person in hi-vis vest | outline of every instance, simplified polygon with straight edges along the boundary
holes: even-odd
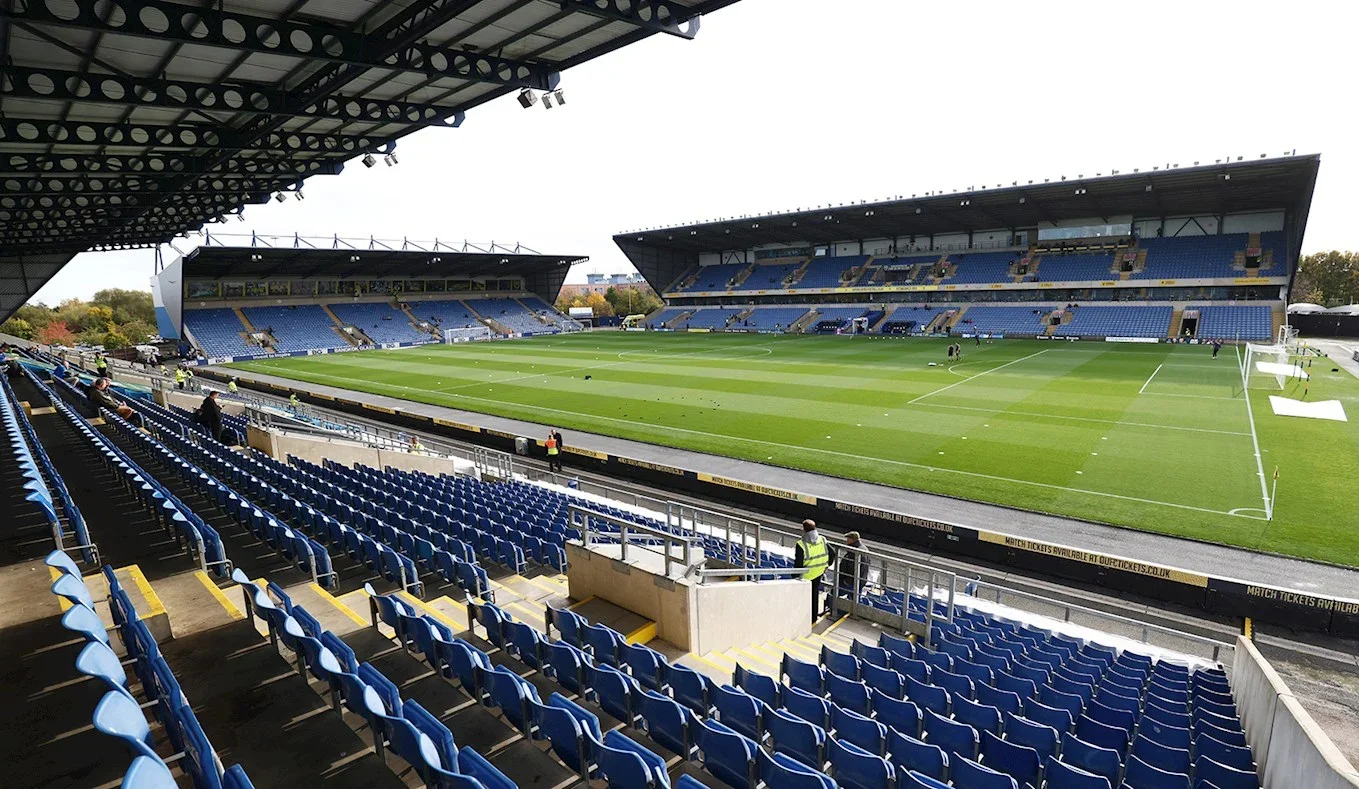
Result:
[[[803,538],[796,543],[795,548],[794,567],[806,570],[801,577],[811,582],[811,613],[813,625],[821,616],[821,602],[822,580],[832,559],[830,547],[824,538],[818,532],[815,521],[808,519],[803,521]]]
[[[551,432],[545,441],[545,446],[551,471],[561,471],[562,467],[560,459],[560,447],[555,436]]]

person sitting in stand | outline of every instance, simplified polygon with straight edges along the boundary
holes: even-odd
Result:
[[[138,426],[142,426],[142,420],[138,414],[123,402],[114,397],[110,389],[111,380],[106,377],[99,377],[89,387],[87,391],[87,402],[97,417],[102,409],[107,409],[116,413],[121,417],[132,422]]]

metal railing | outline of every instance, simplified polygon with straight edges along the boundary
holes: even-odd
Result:
[[[846,545],[836,547],[837,556],[826,574],[830,584],[830,608],[833,616],[844,614],[898,628],[901,633],[915,633],[930,647],[936,622],[953,623],[955,610],[956,573]],[[883,603],[895,591],[903,595],[899,612],[884,607]],[[852,577],[842,577],[841,569],[848,562],[853,569]],[[911,599],[923,601],[923,610],[912,611]]]
[[[741,554],[741,566],[748,567],[758,564],[761,551],[764,527],[755,521],[726,514],[693,505],[668,500],[664,512],[667,526],[677,529],[688,529],[700,534],[706,533],[743,547]]]
[[[983,600],[990,600],[999,605],[1086,627],[1154,647],[1173,651],[1230,665],[1235,648],[1233,644],[1213,638],[1190,633],[1129,617],[1054,599],[978,580],[959,578],[961,593]]]
[[[585,506],[572,504],[567,507],[570,524],[580,530],[584,547],[589,550],[592,546],[618,544],[620,548],[620,560],[627,561],[630,548],[636,548],[662,556],[665,577],[670,578],[672,565],[678,562],[682,568],[681,575],[687,574],[705,560],[700,538],[677,535],[658,529],[624,520]],[[617,528],[617,532],[600,530],[596,524],[601,521]]]

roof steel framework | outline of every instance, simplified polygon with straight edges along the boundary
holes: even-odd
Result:
[[[89,249],[154,246],[285,190],[296,190],[309,175],[337,174],[349,158],[390,153],[401,136],[428,126],[457,127],[469,109],[509,92],[556,88],[561,71],[656,33],[693,38],[702,15],[734,3],[729,0],[239,0],[228,8],[210,0],[0,0],[0,317],[11,312],[76,253]]]

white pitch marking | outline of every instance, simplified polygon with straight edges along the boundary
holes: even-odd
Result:
[[[1162,368],[1165,364],[1160,364],[1147,379],[1139,390],[1139,395],[1145,392],[1146,388],[1151,382],[1156,375]]]
[[[1246,404],[1251,431],[1251,435],[1254,447],[1254,454],[1257,464],[1257,471],[1262,493],[1262,499],[1267,520],[1272,520],[1272,503],[1270,499],[1255,425],[1253,417],[1253,411],[1249,396],[1249,392],[1245,385],[1246,381],[1243,372],[1243,394]],[[1239,367],[1241,363],[1239,347],[1234,344],[1233,348],[1236,353]]]
[[[1050,349],[1045,349],[1024,357],[1005,363],[959,381],[927,393],[908,401],[908,405],[914,404],[924,399],[943,392],[955,387],[1004,368],[1046,353]]]

